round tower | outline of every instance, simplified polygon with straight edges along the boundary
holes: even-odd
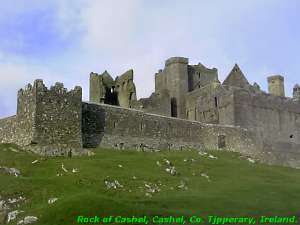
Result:
[[[172,101],[170,102],[171,106],[171,113],[173,117],[186,118],[186,109],[185,102],[186,95],[188,91],[188,58],[180,57],[174,57],[167,59],[165,63],[166,83],[167,89],[169,90]]]
[[[273,95],[278,96],[284,97],[285,96],[284,83],[284,77],[280,75],[275,75],[267,78],[268,82],[268,89],[269,93]]]

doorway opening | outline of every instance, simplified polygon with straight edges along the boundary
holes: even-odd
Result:
[[[177,103],[176,98],[172,97],[174,98],[171,98],[171,117],[177,117],[178,116],[177,111]]]
[[[218,138],[218,148],[221,149],[226,147],[226,136],[224,135],[219,135]]]

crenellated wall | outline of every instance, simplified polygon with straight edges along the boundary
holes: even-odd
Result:
[[[82,148],[81,123],[82,118],[81,113],[82,91],[81,87],[76,86],[74,90],[68,91],[64,87],[62,83],[57,83],[49,89],[44,85],[42,81],[37,81],[36,84],[37,91],[36,102],[36,116],[35,123],[36,121],[35,143],[43,147],[45,154],[64,154],[72,149],[76,150]]]
[[[35,80],[32,86],[30,83],[25,89],[19,89],[18,96],[17,115],[6,119],[0,120],[0,139],[2,143],[15,143],[24,146],[33,151],[45,155],[64,155],[72,151],[79,154],[82,148],[81,123],[82,119],[81,115],[82,91],[80,87],[75,87],[75,90],[67,91],[61,83],[57,83],[49,89],[44,85],[42,80]]]

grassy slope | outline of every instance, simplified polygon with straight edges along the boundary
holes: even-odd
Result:
[[[23,152],[17,153],[7,150],[10,145],[0,145],[0,166],[14,167],[21,170],[22,176],[18,177],[0,174],[0,195],[9,197],[22,195],[27,198],[27,202],[20,207],[27,213],[23,215],[34,215],[39,217],[39,224],[48,225],[74,224],[75,216],[80,215],[116,215],[120,214],[129,216],[134,215],[215,215],[234,216],[257,215],[299,215],[300,195],[300,170],[256,164],[252,164],[245,160],[241,160],[238,154],[226,152],[211,152],[218,157],[217,161],[199,155],[194,151],[175,152],[147,153],[131,151],[120,151],[98,150],[96,155],[91,157],[55,158],[48,159],[35,164],[30,163],[41,157]],[[155,183],[159,181],[166,185],[161,187],[162,190],[151,198],[145,196],[145,190],[137,187],[144,187],[144,181]],[[165,158],[171,160],[175,165],[180,175],[172,176],[164,171],[164,167],[157,166],[156,162]],[[106,190],[103,180],[107,176],[117,179],[125,187],[120,190]],[[180,190],[176,188],[181,180],[186,180],[189,190]],[[67,169],[78,168],[79,173],[64,173],[61,168],[62,162]],[[50,197],[59,197],[58,201],[49,206],[47,202]],[[200,175],[202,171],[211,177],[211,182]],[[184,162],[184,158],[193,158],[197,160],[192,163]],[[62,173],[65,175],[57,177],[56,173]],[[124,165],[119,169],[118,164]],[[136,175],[136,180],[131,178]],[[169,189],[175,187],[174,191]],[[195,177],[191,174],[195,172]]]

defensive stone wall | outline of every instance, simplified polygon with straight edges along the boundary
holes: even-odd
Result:
[[[290,98],[276,96],[264,93],[258,94],[254,94],[242,89],[236,89],[234,92],[234,102],[235,124],[243,127],[254,128],[259,135],[274,142],[283,142],[300,144],[300,104],[294,101]]]
[[[83,122],[82,126],[83,130],[83,147],[95,147],[100,146],[110,148],[126,149],[151,150],[161,149],[170,150],[197,149],[224,149],[241,152],[245,152],[257,154],[259,149],[256,145],[258,144],[253,137],[253,134],[245,129],[231,126],[210,125],[176,118],[166,117],[148,113],[142,111],[101,104],[87,103],[83,103]]]
[[[290,166],[300,168],[300,144],[284,142],[265,139],[255,130],[243,128],[236,126],[213,124],[207,124],[196,121],[191,121],[183,119],[162,116],[143,112],[139,110],[129,109],[109,105],[83,102],[82,107],[83,118],[82,127],[83,147],[90,148],[100,147],[118,149],[134,149],[142,151],[198,149],[198,150],[213,149],[226,150],[233,151],[252,156],[266,163],[273,164]]]
[[[24,139],[20,139],[18,138],[18,134],[20,134],[18,130],[18,125],[17,121],[16,116],[11,116],[13,117],[10,117],[3,119],[0,120],[0,137],[1,143],[11,143],[22,144],[18,141],[23,141],[23,140],[28,138],[29,137],[24,137]],[[25,132],[24,135],[26,135]]]

